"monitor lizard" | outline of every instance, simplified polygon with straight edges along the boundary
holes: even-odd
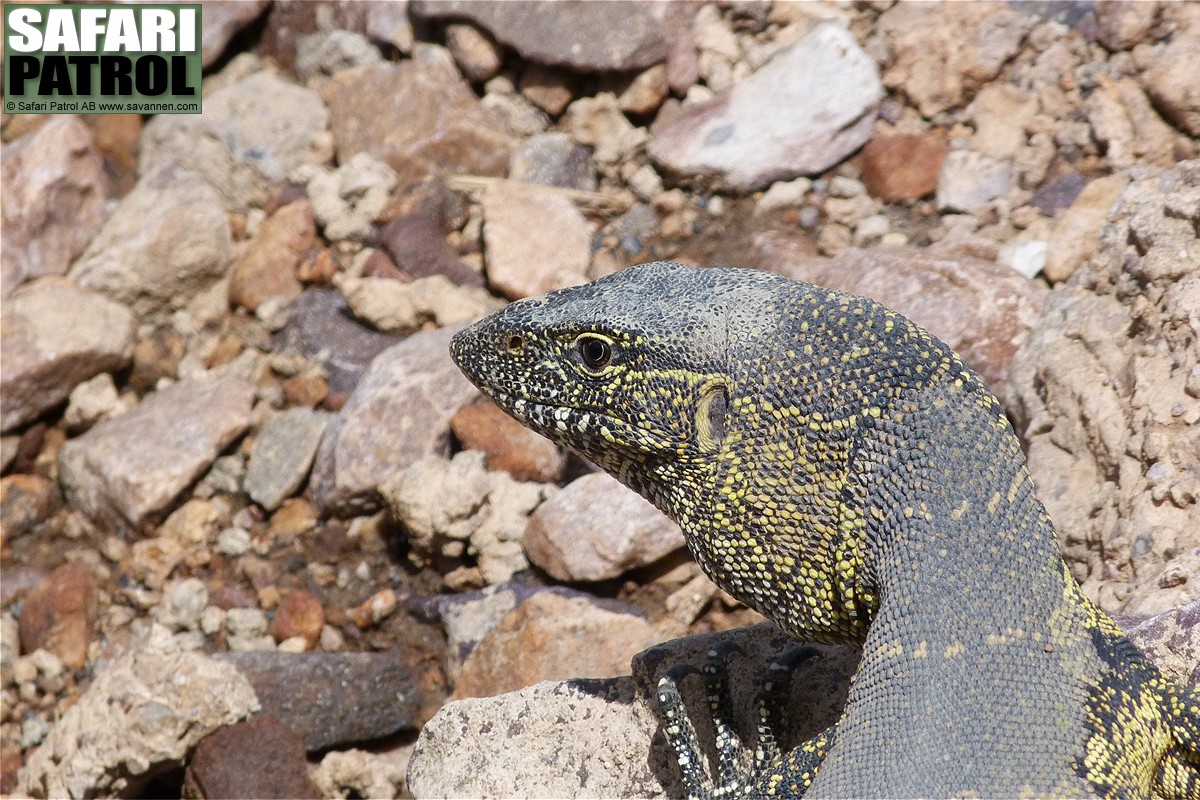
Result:
[[[659,684],[667,738],[674,748],[690,796],[1135,796],[1200,797],[1200,692],[1168,681],[1079,588],[1059,554],[1054,528],[1032,485],[1021,448],[1000,404],[977,375],[950,348],[914,323],[874,301],[756,271],[658,262],[628,269],[588,284],[511,304],[454,336],[450,354],[468,377],[504,410],[533,429],[591,459],[679,522],[693,557],[716,584],[802,641],[859,643],[864,651],[841,719],[820,735],[783,754],[761,746],[750,768],[736,766],[726,723],[714,719],[721,749],[716,785],[706,775],[673,678]]]

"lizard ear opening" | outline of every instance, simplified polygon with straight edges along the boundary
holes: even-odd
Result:
[[[727,387],[722,384],[714,384],[705,388],[697,405],[697,416],[696,420],[697,442],[702,452],[709,453],[719,449],[727,433],[727,420],[729,408],[729,397]]]

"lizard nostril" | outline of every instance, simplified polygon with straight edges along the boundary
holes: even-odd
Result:
[[[524,343],[522,337],[514,335],[507,340],[507,349],[511,352],[521,352]]]

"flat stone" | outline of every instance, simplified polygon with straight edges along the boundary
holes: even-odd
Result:
[[[606,678],[628,673],[631,657],[662,639],[642,617],[604,610],[584,597],[565,597],[549,592],[538,592],[502,618],[494,629],[487,633],[467,658],[459,673],[454,698],[492,696],[517,690],[545,680],[563,680],[569,678]]]
[[[1053,217],[1063,210],[1069,207],[1078,197],[1088,183],[1087,179],[1079,173],[1072,170],[1043,184],[1034,194],[1031,202],[1044,216]]]
[[[1200,686],[1200,598],[1184,605],[1145,619],[1131,620],[1125,617],[1118,620],[1129,637],[1168,677],[1182,686]]]
[[[168,165],[195,171],[218,192],[222,202],[215,207],[236,211],[265,207],[300,164],[324,162],[328,154],[315,142],[328,128],[329,112],[319,96],[312,90],[294,84],[271,72],[255,72],[204,97],[203,115],[157,115],[146,125],[141,141],[140,174],[150,174]]]
[[[377,487],[390,476],[428,454],[448,451],[449,423],[455,412],[478,393],[449,358],[448,345],[453,329],[416,333],[376,357],[324,438],[317,457],[311,481],[316,502],[324,513],[361,513],[381,506]],[[386,439],[380,436],[380,431],[387,431]]]
[[[537,508],[531,517],[523,541],[526,553],[532,562],[560,581],[594,581],[615,578],[632,569],[648,565],[684,546],[683,534],[678,526],[645,500],[605,473],[592,473],[578,478]]]
[[[1012,164],[971,150],[960,150],[947,153],[938,179],[936,201],[940,211],[970,211],[1006,195],[1016,182],[1017,174]]]
[[[871,196],[885,202],[908,199],[918,199],[935,192],[943,161],[949,149],[944,140],[927,134],[910,134],[873,138],[862,150],[862,180]]]
[[[663,168],[682,175],[717,175],[732,188],[746,190],[760,189],[773,182],[818,173],[840,162],[870,139],[875,117],[875,107],[884,94],[876,64],[858,45],[849,32],[834,24],[820,24],[801,40],[782,51],[759,70],[713,100],[685,110],[678,117],[654,133],[647,152]]]
[[[465,406],[456,413],[451,421],[451,429],[464,448],[485,452],[488,469],[505,471],[518,481],[555,482],[561,475],[564,459],[557,446],[541,435],[520,424],[493,403],[487,401]]]
[[[410,671],[394,653],[285,653],[275,651],[221,653],[214,658],[226,667],[232,667],[254,687],[264,713],[270,713],[300,735],[308,752],[323,750],[333,746],[378,739],[404,729],[412,730],[418,726],[417,712],[423,702]]]
[[[142,178],[120,204],[70,271],[69,276],[82,287],[92,289],[125,304],[142,316],[166,317],[225,276],[234,255],[231,228],[219,194],[196,173],[180,169],[167,169]],[[161,115],[155,119],[178,118],[185,116]]]
[[[309,777],[303,742],[292,729],[270,714],[265,714],[248,721],[220,728],[199,742],[189,761],[185,774],[182,796],[193,800],[239,797],[275,798],[319,798],[324,797]]]
[[[137,528],[166,512],[182,492],[209,467],[223,449],[248,428],[255,386],[234,377],[183,382],[148,396],[139,406],[117,417],[101,422],[83,435],[64,443],[59,456],[60,479],[71,505],[95,519],[110,519],[114,513],[123,521]]]
[[[64,665],[72,669],[82,668],[87,662],[88,647],[95,635],[94,627],[97,615],[97,588],[95,575],[90,567],[81,561],[71,561],[57,568],[24,597],[19,620],[22,652],[29,653],[44,648],[59,658]]]
[[[197,652],[182,650],[174,636],[163,626],[153,625],[135,634],[126,651],[103,666],[76,703],[65,710],[39,748],[30,755],[19,775],[21,791],[32,797],[136,796],[154,775],[181,766],[192,748],[213,730],[234,723],[259,709],[254,690],[236,669]]]
[[[581,0],[547,3],[536,0],[511,0],[502,4],[479,3],[468,0],[417,0],[409,4],[410,14],[423,19],[467,19],[489,32],[500,42],[511,47],[528,60],[543,64],[566,66],[581,72],[607,72],[640,69],[665,60],[670,32],[683,22],[681,18],[690,12],[671,3],[645,3],[622,0],[600,3]]]
[[[322,437],[333,415],[304,408],[292,408],[281,412],[270,418],[259,430],[252,445],[243,485],[252,500],[271,512],[297,491],[307,478]]]
[[[0,390],[4,397],[0,418],[0,426],[6,432],[27,423],[63,401],[77,385],[101,373],[119,370],[128,365],[132,359],[135,319],[127,308],[97,293],[79,288],[68,280],[55,276],[48,276],[18,288],[0,307],[4,323],[0,335]]]
[[[483,286],[482,276],[462,263],[454,249],[447,243],[444,232],[431,218],[420,214],[409,214],[390,221],[380,231],[380,241],[397,268],[410,277],[415,278],[442,275],[460,285]]]
[[[252,311],[268,299],[280,298],[286,301],[296,300],[303,288],[296,274],[296,268],[302,258],[318,245],[313,210],[310,202],[302,199],[281,207],[265,220],[257,235],[233,267],[229,289],[230,302]]]
[[[460,75],[448,51],[432,45],[422,45],[415,50],[412,59],[396,64],[386,64],[347,70],[334,75],[325,90],[331,113],[331,130],[339,160],[345,162],[358,152],[367,152],[394,168],[401,186],[413,184],[430,175],[455,174],[502,176],[514,141],[499,116],[484,106]]]
[[[587,191],[595,191],[597,184],[597,174],[587,148],[575,142],[565,133],[553,132],[533,136],[523,141],[513,153],[509,163],[509,179]]]
[[[4,297],[26,280],[49,274],[65,274],[72,260],[82,253],[106,217],[105,203],[109,192],[109,184],[102,158],[89,128],[75,116],[56,116],[35,131],[14,141],[6,141],[0,160],[4,190],[0,201],[4,230],[0,276]]]
[[[483,196],[485,262],[489,284],[502,295],[514,300],[544,293],[559,288],[585,283],[591,256],[591,230],[581,212],[566,198],[531,185],[508,181],[490,184]]]

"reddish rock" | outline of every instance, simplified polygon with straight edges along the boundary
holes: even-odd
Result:
[[[377,592],[360,604],[349,611],[349,615],[352,620],[359,628],[364,629],[373,627],[397,610],[398,600],[395,593],[392,589],[388,588]]]
[[[541,294],[556,289],[584,283],[591,256],[591,231],[581,212],[566,198],[536,186],[509,181],[501,181],[489,186],[484,194],[482,206],[485,220],[484,239],[488,281],[495,290],[509,299],[518,299]]]
[[[329,392],[329,386],[325,379],[317,376],[294,376],[283,381],[282,386],[286,403],[291,406],[314,408],[324,400]]]
[[[460,285],[483,285],[482,276],[462,263],[454,249],[447,242],[444,233],[432,219],[420,214],[409,214],[396,219],[384,226],[380,233],[381,242],[394,263],[393,268],[412,278],[419,278],[439,274]]]
[[[507,472],[519,481],[555,482],[562,473],[563,459],[558,447],[544,437],[523,426],[492,403],[483,402],[463,407],[451,420],[451,430],[465,448],[484,451],[488,468]]]
[[[303,498],[297,497],[284,500],[278,509],[271,516],[268,531],[271,536],[289,535],[297,536],[311,530],[316,524],[319,518],[316,510],[310,502]]]
[[[88,647],[93,638],[97,611],[97,590],[95,577],[90,567],[81,561],[72,561],[54,570],[25,597],[19,621],[19,628],[22,652],[29,653],[42,647],[53,653],[68,667],[74,669],[82,668],[87,662]]]
[[[296,267],[304,255],[318,244],[312,206],[307,200],[299,200],[280,208],[267,219],[256,237],[233,268],[229,289],[230,302],[253,312],[262,302],[272,298],[282,298],[289,301],[298,297],[303,288],[296,274]]]
[[[321,798],[321,793],[309,778],[304,743],[294,731],[271,715],[264,715],[252,720],[220,728],[199,742],[186,769],[182,796],[191,800],[243,797],[266,798]]]
[[[133,350],[133,364],[129,379],[130,388],[142,393],[152,390],[162,378],[176,379],[178,372],[178,367],[186,350],[186,339],[178,333],[168,328],[160,328],[144,339],[138,341]]]
[[[0,479],[0,541],[10,542],[12,538],[22,535],[47,518],[50,508],[50,501],[54,486],[48,479],[39,475],[25,474],[11,474]]]
[[[578,597],[565,598],[551,592],[539,592],[505,615],[496,627],[483,638],[463,664],[453,698],[492,696],[516,690],[546,680],[564,680],[570,678],[598,678],[629,674],[631,657],[662,639],[644,619],[632,615],[602,610],[589,599]]]
[[[305,590],[296,590],[284,595],[276,611],[270,627],[271,634],[278,643],[297,636],[303,637],[309,650],[314,648],[319,638],[325,619],[323,606],[319,598]]]
[[[556,117],[563,112],[573,97],[569,75],[559,70],[535,63],[529,63],[522,73],[518,88],[525,97],[548,114]]]
[[[918,199],[935,192],[943,161],[949,149],[944,140],[928,134],[879,137],[872,140],[863,148],[861,155],[863,182],[872,196],[884,202],[907,199]]]

